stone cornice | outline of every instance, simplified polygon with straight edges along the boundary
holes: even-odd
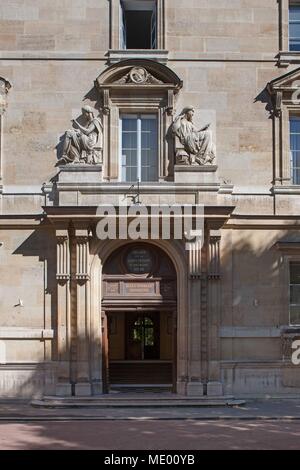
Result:
[[[48,220],[55,225],[67,222],[67,221],[79,223],[83,227],[87,227],[101,219],[101,215],[97,214],[97,207],[93,206],[65,206],[55,207],[43,207]],[[217,230],[223,227],[230,217],[236,206],[223,206],[204,206],[204,217],[207,228]],[[170,215],[170,219],[176,218],[176,215]],[[147,218],[151,218],[150,212]]]

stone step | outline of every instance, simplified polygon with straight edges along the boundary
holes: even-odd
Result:
[[[134,408],[138,408],[191,407],[239,406],[244,405],[246,401],[242,400],[237,400],[232,397],[196,397],[150,397],[132,396],[112,397],[105,396],[101,397],[76,397],[72,398],[48,397],[38,400],[39,399],[32,400],[31,405],[38,408]]]

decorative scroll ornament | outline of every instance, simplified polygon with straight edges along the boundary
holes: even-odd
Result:
[[[215,146],[213,142],[212,133],[209,129],[210,124],[208,124],[200,130],[196,128],[193,122],[194,111],[194,107],[185,107],[182,111],[175,119],[172,126],[173,135],[177,138],[176,147],[176,164],[181,165],[211,165],[215,159],[216,155]]]
[[[102,122],[99,117],[95,117],[95,110],[90,106],[87,105],[82,108],[82,114],[87,124],[86,126],[82,126],[76,119],[72,121],[76,128],[66,131],[63,146],[63,154],[56,166],[64,165],[68,163],[79,164],[100,164],[102,161],[102,153],[103,147],[102,143],[103,137],[103,127]]]
[[[133,67],[129,72],[116,82],[118,84],[134,84],[139,85],[150,84],[148,85],[162,84],[163,82],[157,79],[146,70],[145,68],[141,67]]]

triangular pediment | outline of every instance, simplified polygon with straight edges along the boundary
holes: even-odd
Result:
[[[268,88],[270,92],[285,91],[292,91],[296,90],[300,88],[300,68],[298,68],[273,80],[268,83]]]

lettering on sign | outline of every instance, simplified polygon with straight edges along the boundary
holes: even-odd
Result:
[[[109,294],[115,294],[115,295],[119,294],[119,282],[106,282],[106,293]]]
[[[125,292],[125,293],[130,295],[135,294],[149,294],[147,295],[155,294],[155,283],[153,282],[139,283],[128,282],[124,284]]]
[[[129,252],[126,257],[126,266],[129,272],[135,274],[143,274],[151,272],[153,265],[153,261],[151,253],[147,250],[142,248],[137,248],[130,251]]]

